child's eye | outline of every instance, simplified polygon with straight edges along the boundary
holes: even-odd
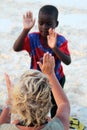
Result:
[[[43,22],[39,22],[40,25],[43,25]]]
[[[52,23],[47,23],[48,26],[52,26]]]

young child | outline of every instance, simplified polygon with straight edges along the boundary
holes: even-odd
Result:
[[[58,26],[58,11],[56,7],[51,5],[45,5],[39,10],[38,19],[38,24],[39,32],[37,32],[29,33],[30,29],[31,30],[35,23],[35,19],[33,19],[33,15],[30,11],[26,13],[23,17],[23,30],[22,32],[15,42],[13,47],[15,51],[19,51],[26,50],[31,58],[31,64],[30,68],[40,70],[40,69],[37,63],[39,61],[43,61],[43,57],[44,53],[48,52],[52,54],[55,58],[55,72],[56,76],[60,83],[63,88],[65,81],[65,76],[63,70],[63,68],[61,64],[61,61],[67,65],[68,65],[71,63],[71,59],[70,54],[68,48],[68,43],[66,39],[61,35],[56,33],[54,29]],[[52,109],[51,114],[52,118],[55,115],[57,107],[54,99],[52,94],[52,102],[54,106]]]
[[[48,53],[45,53],[43,57],[43,63],[39,62],[38,63],[39,67],[40,66],[42,72],[39,71],[34,69],[31,69],[23,73],[19,80],[17,84],[13,87],[8,75],[7,74],[5,75],[8,93],[8,98],[6,102],[6,105],[3,110],[0,117],[0,130],[68,130],[69,128],[69,123],[70,109],[70,105],[66,95],[63,90],[55,75],[54,69],[55,65],[55,61],[53,56]],[[53,119],[49,119],[47,116],[52,105],[51,102],[51,90],[53,94],[58,107],[58,109],[54,118]],[[10,111],[13,110],[12,112],[14,112],[19,115],[20,118],[17,117],[17,119],[11,123],[10,122],[11,116]]]

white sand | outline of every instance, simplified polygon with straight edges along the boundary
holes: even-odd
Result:
[[[71,105],[71,115],[75,115],[74,116],[79,118],[81,122],[83,122],[87,127],[87,41],[86,43],[87,35],[87,0],[83,0],[83,1],[79,0],[75,0],[71,1],[67,0],[62,0],[58,2],[53,0],[51,0],[49,4],[54,4],[58,8],[60,13],[59,16],[59,26],[60,27],[56,28],[56,31],[62,34],[68,39],[69,43],[69,48],[71,53],[72,61],[71,65],[67,66],[63,64],[64,65],[64,69],[66,76],[67,81],[66,82],[65,87],[64,89],[70,101]],[[22,16],[26,11],[30,10],[33,12],[34,16],[36,19],[36,23],[32,31],[37,30],[38,30],[37,25],[37,16],[39,8],[46,3],[47,5],[46,0],[32,0],[32,2],[29,2],[29,0],[4,0],[0,2],[0,91],[0,103],[2,106],[5,102],[5,101],[7,94],[4,77],[4,72],[6,72],[10,75],[13,82],[17,81],[17,77],[19,77],[25,70],[29,68],[30,60],[27,53],[23,52],[17,53],[12,50],[12,47],[14,42],[20,33],[22,29]]]

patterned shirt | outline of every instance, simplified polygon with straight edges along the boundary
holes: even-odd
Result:
[[[28,52],[31,57],[31,63],[30,67],[31,69],[35,69],[40,70],[39,65],[38,67],[37,61],[42,61],[44,53],[48,52],[52,54],[54,56],[55,60],[55,73],[58,80],[60,80],[64,75],[63,68],[61,64],[61,62],[51,48],[47,47],[46,48],[43,44],[43,40],[42,40],[39,32],[34,32],[36,33],[31,33],[27,35],[24,41],[24,44],[22,50],[26,50]],[[68,49],[68,42],[63,36],[58,34],[57,37],[57,42],[56,46],[65,54],[70,55],[70,53]]]

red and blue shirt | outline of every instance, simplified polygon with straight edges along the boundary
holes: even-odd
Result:
[[[40,34],[41,33],[36,32],[34,33],[29,33],[26,37],[24,41],[24,44],[22,49],[27,51],[31,57],[31,63],[30,67],[31,69],[35,69],[40,70],[39,65],[38,67],[37,61],[41,61],[43,58],[44,53],[48,52],[52,54],[54,56],[55,60],[55,73],[57,77],[58,81],[59,80],[64,76],[63,68],[61,64],[61,62],[51,48],[45,47],[44,48],[42,40]],[[68,49],[68,42],[63,36],[58,34],[57,37],[57,44],[56,46],[64,53],[68,55],[70,55],[70,53]]]

